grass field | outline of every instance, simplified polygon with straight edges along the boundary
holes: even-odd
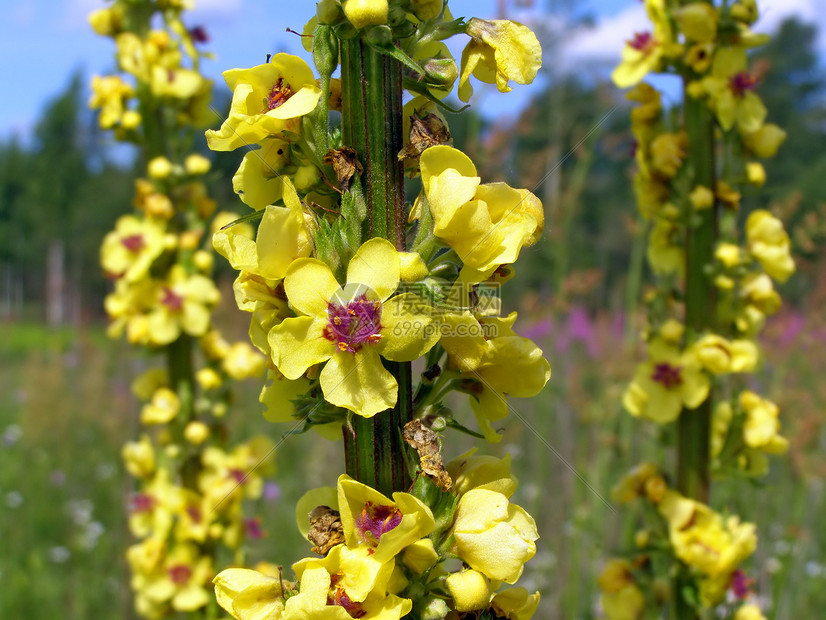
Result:
[[[128,388],[132,377],[156,359],[137,356],[125,344],[108,341],[100,328],[54,331],[31,323],[0,324],[0,600],[0,618],[52,619],[133,618],[124,550],[129,541],[124,510],[131,483],[119,460],[120,445],[137,434],[137,405]],[[552,318],[523,313],[516,327],[542,344],[554,373],[543,394],[531,400],[514,399],[503,442],[490,450],[496,454],[511,453],[521,485],[514,499],[537,518],[541,537],[538,554],[528,565],[521,585],[541,590],[543,600],[538,619],[598,618],[596,578],[605,557],[628,548],[635,529],[634,508],[613,506],[607,500],[612,485],[626,469],[646,457],[668,455],[657,428],[640,424],[621,411],[620,396],[633,370],[634,352],[626,346],[620,318],[606,315],[594,318],[576,309]],[[824,483],[826,479],[826,385],[821,378],[826,359],[826,324],[792,312],[777,316],[767,329],[766,362],[754,386],[781,405],[784,432],[792,441],[789,454],[773,460],[771,474],[759,485],[719,483],[714,488],[716,506],[729,508],[758,524],[760,546],[747,565],[770,619],[817,618],[826,606],[826,541]],[[278,471],[255,510],[271,534],[247,551],[249,562],[267,559],[287,566],[307,552],[294,526],[294,502],[307,488],[333,483],[342,467],[340,445],[310,434],[286,438],[277,452]],[[253,381],[238,387],[238,398],[228,419],[237,439],[261,431],[279,440],[285,429],[264,422],[257,402],[258,384]],[[450,443],[453,457],[464,443]],[[465,402],[456,400],[457,409],[468,409]]]

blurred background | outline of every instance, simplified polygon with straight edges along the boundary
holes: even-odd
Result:
[[[4,84],[0,102],[0,583],[0,618],[133,618],[124,551],[130,540],[126,525],[126,498],[132,484],[120,461],[120,445],[138,435],[138,405],[128,386],[154,360],[106,337],[102,303],[108,287],[97,262],[100,242],[119,216],[130,211],[136,169],[134,153],[99,130],[87,105],[91,75],[114,69],[112,42],[95,36],[85,21],[89,11],[104,5],[94,0],[29,0],[0,6],[0,64]],[[604,499],[622,472],[647,456],[660,459],[667,436],[624,415],[619,400],[635,366],[642,316],[638,305],[648,274],[644,259],[644,224],[636,213],[630,182],[633,146],[626,102],[607,79],[625,40],[646,27],[642,3],[635,0],[450,1],[454,16],[507,17],[530,24],[542,40],[546,55],[540,79],[505,96],[479,87],[470,111],[449,119],[456,144],[479,164],[481,177],[531,189],[544,201],[547,224],[543,239],[523,254],[516,277],[504,290],[507,306],[520,312],[516,330],[542,345],[554,373],[544,393],[531,400],[514,399],[503,442],[489,451],[512,455],[521,486],[514,500],[536,516],[542,537],[537,554],[519,584],[542,591],[541,619],[597,618],[596,577],[607,555],[628,548],[635,526],[633,509],[611,507]],[[766,163],[767,185],[744,195],[743,208],[767,207],[782,216],[792,237],[798,272],[781,291],[786,304],[764,331],[764,365],[753,387],[780,405],[783,431],[792,444],[787,455],[773,459],[771,475],[759,484],[715,485],[715,503],[759,524],[760,546],[748,566],[769,618],[819,617],[826,605],[826,499],[826,311],[826,89],[826,14],[817,0],[759,2],[763,16],[754,29],[776,35],[758,54],[768,72],[758,88],[773,121],[789,132],[778,156]],[[223,69],[261,64],[269,52],[304,53],[297,36],[283,29],[301,30],[312,4],[247,0],[199,0],[190,21],[207,29],[216,59],[206,63],[205,72],[216,79],[216,109],[226,109],[230,94],[219,77]],[[294,524],[294,502],[307,488],[333,483],[343,465],[340,445],[303,434],[286,439],[277,452],[278,469],[257,509],[270,535],[250,545],[249,558],[289,565],[307,552]],[[239,387],[231,420],[238,439],[259,431],[278,439],[284,431],[261,418],[257,380]],[[244,211],[229,183],[242,154],[212,154],[211,193],[222,209]],[[233,307],[230,268],[217,259],[224,300],[218,321],[227,334],[243,340],[249,318]],[[470,444],[451,437],[449,459]],[[677,84],[659,84],[677,101]]]

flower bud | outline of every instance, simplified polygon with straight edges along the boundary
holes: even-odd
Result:
[[[341,4],[338,0],[320,0],[316,6],[316,14],[319,24],[332,24],[338,21],[343,16]]]
[[[204,423],[200,421],[192,421],[184,428],[184,438],[190,443],[194,445],[199,445],[208,439],[210,432],[209,427]]]
[[[475,570],[470,569],[450,574],[446,579],[446,583],[455,603],[456,610],[460,612],[466,612],[484,609],[488,606],[490,599],[490,588],[486,577],[481,573]]]
[[[158,179],[165,179],[171,174],[173,167],[170,161],[166,157],[158,156],[149,161],[148,166],[148,173],[151,178]]]
[[[454,60],[450,58],[431,58],[421,64],[426,74],[424,79],[426,83],[450,88],[459,76],[458,68]]]
[[[314,63],[321,76],[325,76],[329,78],[335,70],[338,63],[339,51],[338,42],[333,32],[332,27],[322,24],[315,28],[313,40],[313,57]]]
[[[345,0],[343,7],[344,12],[347,18],[356,28],[360,29],[370,25],[378,25],[387,23],[389,9],[387,0]]]
[[[207,173],[211,167],[211,163],[209,159],[197,153],[193,153],[185,159],[184,166],[187,174],[195,176]]]

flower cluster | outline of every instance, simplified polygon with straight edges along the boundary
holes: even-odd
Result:
[[[271,361],[268,384],[260,394],[270,419],[287,422],[297,416],[328,435],[352,414],[369,418],[396,405],[399,386],[381,361],[408,362],[426,356],[429,374],[416,399],[420,411],[435,409],[451,389],[468,393],[485,437],[495,442],[500,437],[490,424],[507,416],[506,394],[522,397],[537,395],[549,378],[550,368],[536,345],[512,331],[515,314],[504,320],[479,304],[479,288],[497,287],[509,277],[520,250],[538,240],[544,224],[542,205],[533,193],[500,183],[482,184],[469,157],[446,143],[420,140],[425,118],[445,136],[450,134],[432,96],[419,93],[432,77],[423,68],[415,85],[405,82],[413,94],[409,139],[398,157],[415,160],[408,172],[421,176],[423,188],[408,215],[419,231],[409,252],[396,249],[390,241],[363,238],[363,197],[358,186],[361,164],[337,132],[327,133],[327,113],[341,107],[340,84],[328,79],[336,65],[328,63],[337,28],[363,28],[365,37],[388,28],[387,3],[322,2],[306,30],[314,32],[312,49],[321,77],[318,81],[301,58],[277,53],[267,64],[223,73],[233,93],[232,111],[219,130],[206,131],[212,149],[226,150],[249,144],[261,147],[247,152],[232,182],[237,195],[256,211],[213,235],[213,247],[239,271],[234,287],[238,308],[251,313],[250,339]],[[453,62],[443,43],[433,52],[434,41],[464,31],[470,36],[476,70],[532,78],[540,63],[534,35],[518,23],[453,20],[445,7],[414,5],[405,19],[419,23],[387,54],[405,57],[405,66],[428,66],[431,61]],[[254,234],[245,224],[251,220],[259,223]],[[441,83],[444,97],[451,84]],[[424,58],[427,49],[436,56]]]
[[[743,216],[740,203],[745,186],[761,187],[767,175],[760,160],[774,156],[786,135],[781,128],[766,122],[767,111],[754,89],[761,79],[757,71],[748,67],[747,50],[765,42],[768,37],[753,33],[750,26],[758,17],[754,0],[728,3],[644,1],[653,29],[629,39],[613,78],[618,87],[632,87],[626,96],[637,105],[630,111],[637,168],[634,184],[640,214],[650,225],[647,257],[658,286],[648,295],[649,321],[645,334],[647,359],[640,364],[623,397],[623,406],[633,416],[679,427],[678,433],[696,433],[686,440],[709,444],[699,465],[689,465],[685,454],[679,455],[681,471],[693,466],[720,475],[763,475],[769,466],[765,455],[784,452],[777,406],[745,388],[744,376],[760,366],[761,354],[757,339],[766,317],[778,311],[781,302],[773,283],[784,283],[794,271],[789,240],[781,221],[767,210],[758,208]],[[685,498],[671,491],[654,501],[670,526],[669,546],[674,559],[686,569],[693,594],[684,602],[695,607],[709,607],[721,603],[747,547],[754,547],[754,535],[732,517],[725,520],[703,503],[705,493]],[[685,97],[679,127],[669,122],[679,116],[664,111],[660,93],[643,79],[651,72],[669,73],[683,78]],[[603,600],[611,618],[641,618],[643,600],[630,592],[633,580],[615,566],[606,593],[639,598],[638,613],[612,613],[608,595]],[[691,417],[709,421],[698,432],[681,423]],[[708,554],[701,559],[694,552],[702,547]],[[711,554],[726,565],[712,566]],[[707,479],[707,474],[695,469],[693,475]]]
[[[522,619],[531,617],[537,607],[540,594],[501,585],[514,583],[522,573],[523,564],[535,554],[537,534],[534,520],[520,507],[508,501],[517,484],[510,472],[509,459],[465,455],[447,465],[453,491],[445,492],[423,477],[410,493],[396,492],[391,499],[343,474],[336,486],[309,491],[298,503],[298,527],[314,546],[313,550],[322,557],[305,558],[293,564],[295,583],[248,569],[226,569],[215,578],[217,602],[236,619],[243,620],[265,617],[275,619],[315,617],[397,619],[411,613],[414,618],[444,618],[451,608],[459,612],[493,611],[499,617]],[[463,561],[465,568],[449,568],[458,559]]]
[[[263,534],[256,520],[245,517],[241,501],[260,497],[263,475],[270,471],[271,441],[262,437],[233,446],[228,445],[225,417],[231,397],[229,383],[264,374],[267,360],[247,342],[228,343],[213,324],[212,314],[220,295],[212,279],[213,255],[206,244],[211,227],[236,218],[231,214],[215,215],[216,203],[209,197],[204,180],[211,162],[201,154],[187,152],[196,128],[206,124],[211,85],[197,70],[202,53],[195,47],[207,38],[201,28],[185,28],[181,14],[191,4],[166,0],[117,1],[89,16],[96,33],[113,38],[120,74],[94,78],[91,106],[100,109],[100,126],[114,131],[116,138],[140,146],[146,161],[146,174],[135,182],[134,213],[121,216],[101,246],[101,265],[115,287],[104,302],[111,322],[107,333],[166,356],[166,368],[152,368],[136,380],[133,392],[142,400],[140,441],[129,442],[122,451],[127,470],[138,480],[129,502],[129,528],[139,541],[127,550],[137,612],[147,618],[161,618],[173,612],[199,613],[215,604],[208,590],[222,553],[233,553],[237,563],[243,540]]]
[[[250,340],[268,359],[268,380],[260,395],[267,418],[332,438],[344,436],[347,471],[334,490],[312,492],[298,503],[299,524],[320,556],[293,563],[294,583],[277,574],[230,568],[215,579],[218,602],[236,618],[438,618],[467,613],[522,619],[532,616],[539,598],[520,588],[500,589],[502,583],[513,584],[535,552],[536,529],[532,517],[509,501],[515,487],[507,463],[471,457],[445,469],[441,460],[441,432],[449,427],[493,442],[502,439],[497,425],[507,416],[510,398],[538,395],[550,377],[550,368],[536,344],[514,332],[515,315],[500,317],[499,288],[510,277],[521,250],[539,240],[545,222],[541,202],[529,191],[498,183],[483,183],[469,157],[452,146],[443,100],[457,83],[460,100],[470,98],[472,77],[508,92],[511,83],[530,83],[540,67],[541,51],[534,33],[516,22],[454,19],[443,0],[321,0],[302,38],[314,59],[315,73],[301,58],[278,53],[256,68],[227,70],[223,77],[233,93],[230,113],[219,129],[206,131],[209,147],[221,151],[251,145],[233,179],[234,191],[254,211],[213,234],[213,246],[239,272],[234,284],[237,307],[251,314]],[[447,404],[449,394],[468,394],[479,430],[469,428]],[[392,443],[403,439],[419,456],[404,446],[359,449],[360,434],[369,427]],[[456,34],[470,37],[458,66],[443,41]],[[421,179],[421,189],[413,205],[404,205],[404,176]],[[391,467],[397,478],[384,486],[359,467],[365,464],[382,479]],[[418,384],[412,381],[412,361],[424,361]],[[412,97],[402,108],[402,89]],[[340,65],[341,79],[331,77]]]

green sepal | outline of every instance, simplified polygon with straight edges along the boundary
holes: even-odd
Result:
[[[314,239],[315,253],[317,258],[328,265],[335,276],[341,283],[344,273],[344,266],[349,260],[344,251],[343,241],[339,234],[339,227],[334,224],[342,218],[338,218],[331,224],[326,218],[318,218]]]
[[[404,52],[394,44],[394,38],[393,33],[389,26],[383,25],[378,25],[367,29],[364,36],[364,40],[366,44],[375,50],[385,55],[390,56],[421,76],[425,74],[424,69]]]
[[[417,94],[428,99],[439,107],[448,112],[455,114],[460,113],[469,108],[469,103],[459,108],[455,108],[448,105],[442,100],[438,99],[429,91],[427,83],[411,77],[403,76],[402,82],[404,88],[413,94]],[[444,84],[433,84],[429,86],[439,89],[444,89]]]
[[[446,426],[473,437],[480,439],[485,439],[485,436],[481,433],[472,430],[458,422],[454,418],[450,417],[445,417]]]
[[[307,394],[292,401],[295,409],[293,417],[306,422],[300,430],[291,431],[286,434],[301,434],[307,431],[314,425],[323,425],[335,422],[342,423],[346,420],[347,414],[346,410],[331,404],[324,400],[318,387],[313,387]]]
[[[231,227],[242,223],[254,221],[259,219],[263,217],[265,210],[261,209],[254,212],[239,218],[223,226],[222,226],[220,230],[225,230]]]
[[[313,60],[321,78],[329,80],[338,65],[339,59],[339,48],[338,41],[334,33],[333,27],[324,24],[320,24],[314,29],[313,40]]]
[[[453,493],[441,489],[427,476],[419,475],[411,488],[410,493],[419,499],[431,509],[435,522],[435,527],[430,536],[436,548],[444,546],[444,541],[440,541],[443,535],[452,525],[459,498]]]

